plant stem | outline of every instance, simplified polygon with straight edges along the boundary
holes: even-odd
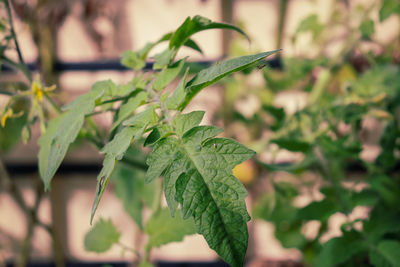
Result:
[[[10,6],[10,4],[8,0],[4,1],[4,2],[8,18],[9,21],[11,34],[13,38],[16,48],[18,54],[19,62],[25,65],[25,63],[23,59],[21,51],[18,43],[14,29],[12,16]]]
[[[120,97],[108,100],[106,100],[95,105],[98,106],[103,105],[116,102],[125,100],[129,98],[129,96],[123,96],[125,97]]]
[[[26,77],[29,81],[31,84],[32,80],[32,75],[31,73],[25,65],[17,63],[8,58],[3,55],[2,57],[1,55],[1,60],[7,64],[21,71]]]
[[[21,65],[19,66],[23,66],[23,68],[19,67],[20,70],[23,71],[26,76],[31,83],[32,81],[32,75],[28,69],[27,71],[26,65],[23,59],[20,47],[15,33],[13,21],[10,6],[10,4],[8,0],[5,0],[4,3],[8,18],[10,26],[10,30],[16,49],[18,55],[19,61]]]
[[[0,157],[0,176],[2,187],[6,189],[11,195],[14,200],[18,205],[24,212],[26,214],[29,210],[23,198],[21,193],[16,185],[11,179],[5,167],[3,162]]]
[[[138,259],[139,261],[141,257],[141,256],[139,252],[135,249],[128,246],[120,242],[118,242],[117,245],[119,245],[122,249],[130,252],[134,254]]]
[[[57,105],[52,98],[45,93],[45,95],[44,93],[45,97],[47,100],[58,114],[61,114],[62,112],[62,108],[61,110],[60,106]]]
[[[278,49],[282,48],[283,32],[284,32],[286,15],[287,13],[287,8],[289,0],[280,0],[278,4],[279,6],[279,12],[278,25],[278,29],[276,43],[276,49]]]

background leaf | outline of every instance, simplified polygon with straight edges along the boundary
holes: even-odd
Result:
[[[101,218],[91,229],[85,236],[84,244],[87,251],[98,252],[96,253],[104,252],[110,249],[112,245],[119,242],[120,234],[109,218],[109,220],[105,220]]]
[[[324,244],[323,243],[322,249],[315,262],[315,266],[326,267],[336,266],[349,260],[353,256],[358,253],[366,249],[366,244],[363,240],[359,233],[355,231],[351,231],[349,232],[344,232],[342,237],[333,238]]]
[[[122,162],[118,162],[110,178],[114,185],[114,190],[116,195],[122,202],[125,210],[137,224],[141,230],[143,228],[142,213],[145,203],[149,204],[148,198],[151,197],[152,198],[156,192],[156,183],[145,185],[144,181],[145,177],[145,172],[137,170]]]
[[[165,244],[182,241],[186,235],[191,235],[196,233],[195,226],[192,218],[184,220],[182,218],[179,209],[176,213],[174,217],[171,217],[169,210],[165,208],[156,213],[150,218],[145,227],[144,231],[148,234],[149,238],[148,247],[159,247]]]
[[[378,243],[376,250],[374,250],[370,251],[370,256],[371,262],[374,266],[378,266],[379,267],[384,266],[399,267],[400,265],[400,242],[391,240],[384,240]]]

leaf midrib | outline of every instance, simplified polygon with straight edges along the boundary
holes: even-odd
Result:
[[[231,239],[230,235],[226,229],[226,223],[220,211],[220,208],[215,199],[210,188],[209,187],[204,178],[206,176],[200,171],[201,167],[200,169],[196,164],[195,161],[191,156],[183,141],[179,135],[178,138],[180,144],[183,148],[184,152],[190,160],[194,166],[201,176],[204,183],[207,188],[207,189],[211,196],[212,200],[214,203],[218,208],[217,210],[220,217],[224,225],[224,230],[230,242],[229,243],[229,247],[231,248],[232,254],[236,253],[236,249],[235,248],[231,246],[232,239]],[[235,260],[236,262],[236,258],[234,255],[233,257]]]

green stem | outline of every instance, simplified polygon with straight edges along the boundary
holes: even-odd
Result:
[[[163,183],[162,179],[159,179],[155,182],[157,182],[157,191],[155,195],[154,196],[154,200],[152,209],[154,210],[153,214],[157,214],[161,209],[161,200],[163,192]]]
[[[11,35],[12,35],[16,48],[18,54],[19,62],[25,65],[19,45],[19,44],[17,40],[13,24],[13,21],[11,12],[10,5],[8,0],[4,1],[4,2],[7,14],[10,26]]]
[[[105,110],[102,110],[90,113],[85,115],[86,118],[89,117],[100,114],[110,111],[112,112],[116,112],[119,110],[117,109],[109,109]]]
[[[125,100],[129,98],[131,96],[126,96],[122,97],[118,97],[113,99],[103,101],[95,105],[98,106],[103,105],[116,102]]]
[[[283,35],[285,24],[285,20],[287,12],[287,8],[289,0],[280,0],[279,3],[279,9],[278,28],[276,44],[276,49],[280,49],[282,46]]]
[[[132,253],[140,260],[141,256],[139,252],[135,249],[128,246],[120,242],[118,242],[117,245],[119,246],[124,250],[128,251]]]
[[[14,68],[19,70],[26,76],[30,83],[32,82],[32,75],[31,73],[26,66],[27,65],[20,64],[13,61],[3,55],[2,57],[1,55],[1,60],[5,62],[7,64]]]
[[[60,106],[57,105],[52,98],[45,93],[45,95],[44,93],[45,97],[47,100],[58,114],[61,114],[62,112],[62,108],[61,110]]]

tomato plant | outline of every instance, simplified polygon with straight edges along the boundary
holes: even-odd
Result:
[[[44,87],[39,77],[33,81],[30,73],[26,71],[26,75],[31,84],[30,89],[13,92],[2,112],[2,127],[8,130],[17,110],[11,104],[21,97],[29,97],[31,112],[21,112],[21,116],[28,115],[21,127],[29,132],[29,125],[39,118],[42,134],[39,140],[39,172],[46,191],[51,189],[51,182],[70,146],[78,137],[91,141],[104,156],[103,167],[98,176],[90,222],[92,222],[100,201],[111,176],[117,181],[116,192],[124,201],[129,213],[141,229],[149,236],[144,256],[138,254],[143,264],[148,266],[151,248],[182,239],[185,235],[197,232],[203,236],[211,248],[232,266],[242,266],[246,254],[248,238],[247,223],[250,219],[244,201],[247,191],[238,179],[231,174],[234,166],[254,156],[254,152],[232,139],[217,137],[223,130],[214,126],[200,125],[205,111],[183,112],[192,99],[203,89],[230,74],[258,64],[266,57],[279,51],[265,52],[224,61],[203,70],[190,77],[187,58],[175,59],[179,50],[183,45],[200,52],[200,48],[190,37],[197,32],[212,29],[224,29],[233,30],[247,37],[243,31],[235,26],[223,23],[217,23],[200,16],[187,18],[176,31],[165,35],[155,42],[149,43],[141,50],[124,52],[121,63],[135,71],[130,83],[119,85],[110,80],[99,81],[93,85],[89,92],[78,97],[60,109],[52,100],[48,93],[55,87]],[[86,249],[98,252],[106,251],[113,243],[118,243],[119,235],[111,221],[100,219],[85,238]],[[130,168],[129,150],[133,143],[140,143],[145,135],[143,145],[153,149],[146,159],[147,170],[144,175],[136,175]],[[93,115],[106,112],[113,113],[113,123],[109,132],[105,135],[100,133],[92,118]],[[150,51],[161,42],[168,42],[168,47],[162,52],[154,56],[153,72],[150,76],[143,72]],[[142,211],[143,202],[153,211],[150,219],[143,222]],[[183,74],[178,85],[171,94],[164,89],[175,80],[181,72]],[[50,120],[45,116],[48,102],[59,114]],[[164,194],[169,208],[169,212],[160,205]],[[26,70],[21,57],[19,70]]]

